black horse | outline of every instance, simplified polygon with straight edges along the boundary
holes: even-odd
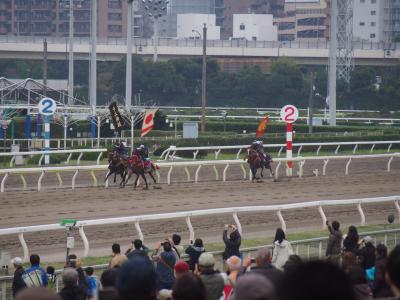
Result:
[[[250,148],[247,150],[247,154],[245,158],[249,164],[251,172],[252,172],[252,181],[260,179],[256,175],[258,169],[261,169],[260,175],[263,177],[263,172],[264,168],[270,170],[270,173],[273,177],[273,173],[271,165],[272,161],[272,157],[271,156],[267,154],[264,159],[262,158],[260,153],[255,150],[255,149]]]

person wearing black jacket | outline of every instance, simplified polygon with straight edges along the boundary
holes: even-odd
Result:
[[[343,242],[343,247],[344,252],[351,252],[356,253],[359,247],[359,236],[357,230],[358,229],[354,226],[350,226],[348,230],[347,236],[345,238]]]
[[[63,272],[62,279],[64,287],[59,293],[59,295],[62,299],[63,300],[86,300],[87,294],[86,295],[86,290],[83,289],[78,286],[78,273],[75,269],[71,268],[66,268]]]
[[[389,298],[394,296],[390,288],[385,279],[387,259],[387,247],[383,244],[379,244],[376,248],[376,254],[377,256],[375,266],[375,276],[373,284],[373,290],[374,298]]]
[[[223,232],[223,240],[225,245],[225,249],[223,253],[223,259],[226,260],[232,256],[236,256],[241,257],[239,249],[241,244],[241,236],[239,232],[235,226],[233,225],[225,225],[225,228]]]
[[[341,252],[342,234],[342,233],[339,228],[340,228],[340,223],[334,220],[330,226],[329,221],[325,221],[329,231],[329,237],[326,250],[326,256],[330,258],[332,261],[339,262]]]
[[[191,271],[195,271],[196,270],[196,266],[198,263],[199,258],[201,254],[205,252],[205,250],[203,246],[203,241],[199,238],[195,240],[193,245],[189,245],[189,246],[185,251],[185,253],[189,255],[189,262],[188,260],[189,267]]]
[[[24,271],[24,269],[22,266],[22,259],[19,257],[15,257],[12,261],[13,264],[15,269],[13,280],[12,287],[13,298],[15,298],[16,294],[21,290],[25,288],[26,288],[26,286],[22,278],[22,275]]]
[[[88,289],[88,285],[86,279],[84,271],[81,266],[81,262],[79,258],[74,254],[70,254],[68,257],[68,260],[66,264],[66,268],[71,268],[75,269],[78,274],[78,284],[79,288],[85,291]]]

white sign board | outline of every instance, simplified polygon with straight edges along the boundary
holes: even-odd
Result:
[[[298,110],[295,106],[291,105],[286,105],[281,109],[280,114],[282,120],[287,123],[294,123],[298,118],[299,114]]]
[[[39,113],[46,116],[50,116],[54,114],[56,110],[56,103],[53,99],[49,98],[45,98],[41,99],[38,105],[38,109]]]

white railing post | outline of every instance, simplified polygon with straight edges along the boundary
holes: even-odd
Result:
[[[240,233],[241,236],[242,234],[242,227],[240,221],[238,217],[237,212],[234,212],[233,214],[233,218],[234,220],[239,233]]]
[[[303,174],[303,169],[305,162],[305,160],[301,160],[300,162],[299,160],[298,166],[299,164],[299,169],[298,174],[299,178],[302,178]]]
[[[199,172],[202,166],[201,163],[197,168],[195,174],[195,183],[198,183],[199,176]]]
[[[387,152],[391,152],[390,151],[392,147],[392,143],[390,143],[388,147]]]
[[[9,173],[5,173],[1,182],[1,186],[0,190],[2,194],[5,190],[5,183],[9,175]]]
[[[345,175],[348,175],[349,171],[349,167],[352,160],[351,157],[346,164]]]
[[[80,165],[80,161],[83,155],[83,152],[80,152],[80,153],[77,160],[77,165]]]
[[[297,155],[298,156],[300,156],[301,150],[302,152],[303,145],[301,145],[298,150]]]
[[[326,174],[326,169],[329,162],[329,159],[325,160],[324,159],[323,170],[322,175],[325,176]]]
[[[223,182],[227,181],[226,180],[226,174],[229,167],[229,163],[227,164],[226,165],[223,171]]]
[[[278,210],[277,213],[277,215],[282,227],[282,229],[286,234],[286,224],[281,212],[281,210]]]
[[[319,248],[318,246],[319,251],[318,254],[318,258],[321,259],[322,257],[322,243],[320,240],[319,244]]]
[[[219,179],[219,173],[217,168],[216,165],[213,165],[213,169],[215,174],[215,180],[218,181]]]
[[[187,216],[185,220],[186,220],[186,223],[189,230],[189,243],[192,243],[194,240],[194,231],[190,218],[190,216]]]
[[[65,164],[66,165],[68,165],[70,161],[70,160],[72,157],[73,153],[71,152],[68,156],[66,161]]]
[[[361,226],[364,226],[365,224],[365,215],[362,208],[361,203],[360,201],[357,205],[357,208],[361,218],[361,223],[360,221]]]
[[[195,150],[197,151],[193,152],[193,160],[196,160],[197,156],[199,152],[199,150]]]
[[[79,226],[79,233],[83,243],[84,247],[83,257],[87,257],[89,253],[89,242],[84,231],[83,226]]]
[[[24,257],[23,255],[23,260],[24,262],[28,262],[29,260],[29,250],[25,240],[22,232],[21,232],[19,233],[18,234],[18,238],[23,249]]]
[[[341,145],[338,145],[337,148],[336,148],[334,153],[337,154],[338,154],[339,150]]]
[[[39,166],[41,166],[43,158],[44,158],[44,154],[42,154],[39,160],[38,165]]]
[[[399,202],[400,201],[396,200],[394,202],[398,215],[399,223],[400,221],[400,207]]]
[[[171,166],[168,172],[167,177],[167,184],[170,185],[171,183],[171,175],[173,168],[173,166]]]
[[[140,227],[139,221],[136,221],[135,224],[135,228],[137,232],[139,238],[143,243],[144,239],[144,236]]]
[[[282,146],[281,146],[278,152],[277,157],[280,157],[284,147]]]
[[[14,167],[13,166],[13,162],[14,164],[15,158],[17,156],[12,156],[10,162],[9,166],[10,164],[10,168]]]
[[[281,161],[279,161],[275,169],[275,180],[277,180],[279,176],[279,169],[281,165]]]
[[[391,164],[393,160],[394,156],[391,156],[387,164],[387,172],[391,172]]]
[[[77,177],[79,173],[79,170],[76,170],[72,178],[72,182],[71,185],[72,189],[75,189],[76,176]]]
[[[38,180],[37,189],[39,191],[41,191],[42,184],[42,180],[45,174],[45,171],[42,171],[40,176]]]
[[[185,165],[184,170],[185,172],[187,177],[187,181],[190,182],[191,178],[190,173],[187,167]]]
[[[240,148],[237,153],[236,155],[236,159],[239,159],[240,153],[242,152],[242,148]]]
[[[318,210],[322,219],[322,229],[326,229],[327,228],[326,224],[327,218],[323,210],[322,205],[319,205],[318,208]]]
[[[375,147],[375,144],[373,144],[370,150],[370,153],[372,153]]]
[[[56,175],[59,183],[59,187],[62,188],[63,186],[63,182],[61,176],[59,172],[57,172]]]
[[[357,145],[356,143],[353,149],[353,153],[354,155],[358,147],[358,143]]]
[[[242,168],[243,175],[243,179],[246,179],[247,175],[247,173],[243,163],[241,165],[240,163],[241,170]]]
[[[316,154],[318,156],[320,151],[322,147],[320,144],[317,149]]]
[[[91,172],[90,170],[91,177],[92,175],[93,182],[93,186],[96,187],[97,187],[98,183],[96,176],[93,170]]]
[[[218,149],[218,151],[215,151],[215,160],[217,160],[219,155],[221,151],[221,149]]]
[[[103,153],[104,152],[100,152],[97,158],[96,163],[98,166],[100,163],[100,161],[102,157]],[[92,141],[93,143],[93,140]]]

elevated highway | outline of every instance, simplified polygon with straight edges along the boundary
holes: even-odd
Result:
[[[227,59],[270,60],[280,57],[291,57],[301,64],[313,64],[326,65],[328,56],[328,43],[324,41],[314,42],[276,42],[233,40],[209,40],[207,44],[207,54],[218,59]],[[354,56],[356,65],[389,66],[400,61],[400,44],[354,42]],[[27,59],[43,59],[43,37],[26,37],[0,36],[0,58]],[[202,41],[187,39],[160,39],[158,48],[159,58],[165,60],[176,57],[193,57],[202,55]],[[99,38],[97,46],[97,59],[105,61],[118,61],[127,54],[126,39],[117,39],[113,38],[105,39]],[[52,60],[67,60],[68,38],[55,38],[47,37],[48,47],[48,58]],[[134,39],[133,53],[140,54],[146,59],[150,59],[154,52],[154,44],[152,39]],[[75,38],[74,45],[75,59],[82,60],[87,60],[90,52],[89,38]]]

